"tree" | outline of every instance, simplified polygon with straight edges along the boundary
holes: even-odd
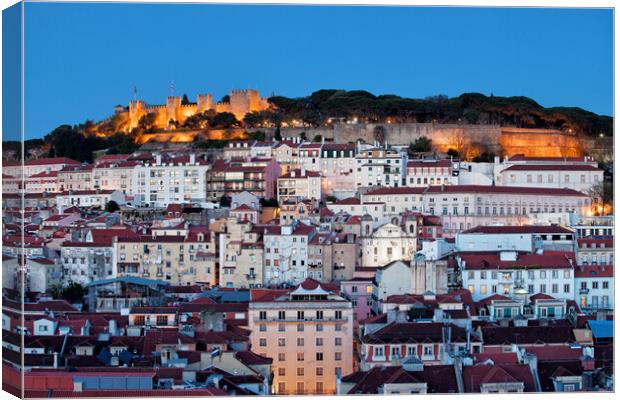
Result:
[[[381,125],[378,125],[374,127],[373,132],[375,141],[379,142],[379,144],[383,144],[385,142],[386,136],[386,131],[385,127]]]
[[[613,212],[613,182],[609,181],[600,181],[591,187],[587,194],[593,199],[594,212],[598,215],[607,215]]]
[[[483,152],[483,153],[477,156],[472,159],[473,162],[484,162],[486,163],[493,162],[495,158],[495,154],[492,152]]]
[[[223,103],[229,103],[230,101],[230,97],[229,95],[225,95],[221,98],[220,102]]]
[[[261,131],[255,131],[250,133],[249,132],[248,138],[252,140],[263,141],[265,140],[266,136],[265,132]]]
[[[82,302],[83,298],[86,294],[86,289],[80,284],[76,282],[72,281],[65,287],[57,286],[50,289],[52,295],[56,298],[61,298],[66,300],[67,302],[72,303]]]
[[[210,121],[210,125],[215,128],[225,129],[240,125],[239,122],[236,118],[234,114],[226,112],[221,113],[217,113]]]
[[[223,207],[230,207],[231,203],[231,199],[224,195],[220,198],[220,206]]]
[[[333,203],[337,201],[337,198],[335,196],[329,195],[326,197],[326,201],[329,203]]]
[[[303,131],[298,134],[298,135],[302,141],[306,141],[307,140],[307,136],[305,131]]]
[[[181,102],[182,105],[186,105],[190,104],[187,94],[183,94],[183,96]]]
[[[156,118],[156,114],[154,113],[147,113],[140,118],[138,122],[138,126],[144,130],[147,131],[153,129],[155,126]]]
[[[274,133],[274,139],[278,141],[281,141],[282,139],[280,128],[280,127],[278,124]]]
[[[422,137],[417,138],[414,142],[410,144],[409,148],[411,153],[426,153],[431,151],[432,147],[432,140],[426,136],[422,136]]]
[[[120,207],[116,201],[112,200],[111,200],[107,202],[105,207],[105,211],[112,213],[120,210]]]
[[[313,141],[314,142],[322,142],[323,138],[323,136],[318,134],[314,136]]]
[[[458,158],[459,156],[459,152],[455,149],[451,148],[447,150],[447,155],[452,157],[454,158]]]

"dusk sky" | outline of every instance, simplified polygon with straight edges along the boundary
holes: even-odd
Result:
[[[255,88],[267,97],[274,93],[292,97],[303,96],[322,88],[364,89],[376,94],[391,94],[419,98],[437,94],[455,96],[464,92],[531,97],[544,106],[577,106],[600,114],[613,115],[613,14],[610,10],[378,7],[154,5],[142,4],[107,4],[27,3],[25,21],[25,94],[26,138],[41,137],[62,123],[75,124],[89,119],[98,121],[112,114],[114,104],[128,104],[136,84],[139,97],[152,104],[164,103],[173,80],[175,95],[187,94],[193,102],[197,93],[212,93],[217,100],[234,88]]]

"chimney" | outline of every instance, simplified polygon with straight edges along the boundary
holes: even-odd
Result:
[[[162,160],[161,155],[162,154],[157,154],[156,157],[156,163],[157,165],[161,165]]]
[[[54,352],[53,355],[53,366],[54,368],[58,368],[59,360],[59,354],[58,352]]]
[[[192,165],[196,163],[195,153],[191,153],[189,156],[189,163]]]
[[[306,173],[305,167],[302,167],[301,170],[301,177],[305,177]]]

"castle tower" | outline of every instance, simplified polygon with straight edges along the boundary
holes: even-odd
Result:
[[[198,113],[202,113],[205,111],[213,109],[213,98],[212,94],[198,94],[197,99],[197,111]]]
[[[132,100],[129,104],[129,110],[130,130],[138,126],[139,121],[142,116],[146,115],[146,107],[145,103],[141,100]]]
[[[167,121],[168,123],[171,119],[175,121],[179,121],[180,119],[181,97],[177,96],[168,96],[166,102],[166,113]]]

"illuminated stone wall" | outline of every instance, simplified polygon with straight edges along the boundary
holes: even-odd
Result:
[[[181,97],[177,96],[171,96],[167,97],[165,105],[146,105],[144,101],[140,100],[135,100],[130,102],[128,111],[129,119],[128,131],[138,126],[140,118],[150,113],[155,114],[155,119],[154,128],[161,129],[168,127],[169,121],[173,120],[182,125],[187,118],[197,113],[201,113],[208,110],[214,110],[219,113],[222,112],[228,112],[233,113],[238,120],[242,120],[248,112],[261,111],[270,107],[267,99],[261,98],[259,92],[255,90],[245,89],[247,90],[234,90],[229,94],[230,98],[230,102],[213,104],[213,98],[211,94],[198,94],[196,103],[184,105],[181,104]]]

